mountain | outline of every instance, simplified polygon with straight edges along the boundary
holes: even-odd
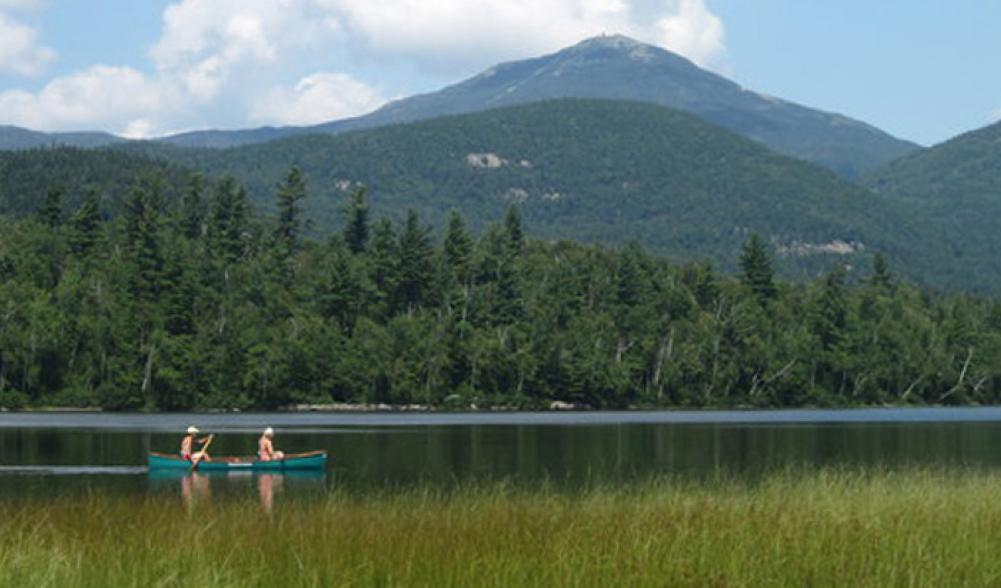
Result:
[[[941,228],[943,245],[964,264],[975,267],[986,276],[1001,276],[1001,233],[998,229],[998,220],[1001,216],[1001,122],[960,136],[892,163],[862,179],[865,184],[880,195],[904,203],[915,211],[915,216],[935,219]]]
[[[568,238],[619,245],[634,238],[653,250],[686,259],[709,257],[731,268],[742,244],[753,231],[771,240],[789,273],[813,273],[828,269],[835,260],[865,265],[872,250],[886,251],[896,263],[910,262],[910,223],[903,221],[906,213],[822,168],[777,154],[760,145],[686,113],[644,103],[586,100],[556,100],[333,136],[313,135],[230,149],[186,149],[154,143],[123,147],[214,175],[231,174],[246,184],[253,198],[264,208],[271,205],[275,186],[293,164],[303,169],[309,181],[308,214],[317,230],[325,233],[339,226],[343,207],[356,185],[368,186],[373,213],[400,219],[408,208],[415,208],[430,222],[440,227],[449,209],[460,210],[476,229],[500,219],[511,204],[520,206],[531,234],[551,239]]]
[[[192,131],[173,135],[157,140],[165,143],[182,147],[205,148],[227,148],[266,142],[287,137],[314,133],[324,131],[311,131],[304,127],[272,127],[268,126],[255,129],[237,130],[214,130]]]
[[[20,127],[0,125],[0,151],[30,149],[43,147],[64,146],[87,148],[100,147],[127,141],[127,140],[104,132],[77,132],[47,133],[29,130]]]
[[[914,151],[919,146],[893,137],[869,125],[840,115],[818,111],[742,88],[738,84],[700,68],[677,54],[621,36],[604,36],[591,39],[551,55],[499,65],[465,81],[430,94],[401,99],[362,117],[307,127],[230,132],[220,131],[197,132],[163,139],[168,142],[188,146],[225,147],[296,134],[345,132],[559,98],[593,98],[647,102],[683,110],[757,141],[781,153],[823,165],[850,178]]]
[[[964,134],[943,143],[891,163],[864,178],[864,182],[876,190],[927,205],[955,208],[958,203],[1001,206],[1001,122],[977,130]]]
[[[72,132],[50,133],[35,131],[15,126],[0,125],[0,151],[10,151],[51,147],[59,147],[98,148],[130,142],[128,139],[104,132]],[[258,129],[236,130],[214,130],[192,131],[168,136],[158,140],[171,144],[186,147],[200,147],[223,148],[263,142],[285,137],[312,133],[304,127],[263,127]]]
[[[838,114],[824,112],[748,90],[669,51],[618,35],[592,38],[548,56],[497,65],[472,78],[439,91],[398,100],[364,116],[305,127],[263,127],[258,129],[193,131],[164,137],[158,141],[184,147],[228,148],[306,134],[333,134],[561,98],[590,98],[646,102],[682,110],[761,143],[778,152],[822,165],[851,179],[919,149],[918,145],[892,137],[879,129]],[[18,149],[56,145],[97,147],[126,141],[105,133],[38,133],[14,127],[0,127],[0,149]]]

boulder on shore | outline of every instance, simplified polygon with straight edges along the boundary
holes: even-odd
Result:
[[[565,402],[566,401],[554,400],[549,406],[549,410],[554,411],[569,411],[580,410],[586,407],[581,406],[575,403]]]

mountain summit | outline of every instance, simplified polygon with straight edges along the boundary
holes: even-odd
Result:
[[[816,110],[748,90],[721,76],[705,70],[678,54],[619,35],[595,37],[547,56],[497,65],[470,79],[437,92],[399,100],[363,117],[317,126],[314,130],[333,132],[393,124],[559,98],[595,98],[647,102],[683,110],[752,139],[778,152],[822,164],[844,176],[854,176],[914,151],[918,146],[895,138],[867,124],[839,115]]]
[[[190,147],[233,147],[297,135],[358,130],[562,98],[605,99],[651,103],[685,111],[751,139],[778,152],[822,165],[848,178],[870,171],[919,149],[917,145],[893,137],[869,125],[841,115],[816,110],[751,91],[719,75],[702,69],[683,57],[666,50],[619,35],[594,37],[552,54],[494,66],[472,78],[436,92],[394,101],[368,115],[306,127],[271,127],[231,131],[198,131],[162,138],[163,142]],[[0,130],[0,149],[24,148],[44,144],[93,145],[121,140],[110,136],[33,135],[21,129]]]

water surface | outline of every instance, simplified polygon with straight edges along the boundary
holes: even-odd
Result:
[[[364,414],[220,414],[172,415],[41,413],[0,413],[0,497],[37,493],[93,492],[135,494],[178,494],[192,501],[206,496],[259,495],[264,505],[274,497],[320,494],[332,488],[365,492],[422,484],[447,485],[505,480],[566,485],[616,484],[650,476],[751,477],[781,469],[840,467],[902,468],[915,466],[1001,468],[1001,407],[979,408],[872,409],[833,411],[669,411],[647,412],[421,414],[394,413]],[[278,429],[277,446],[289,452],[325,449],[331,454],[328,470],[312,476],[163,476],[146,472],[145,461],[148,451],[175,452],[182,432],[190,423],[217,435],[211,449],[215,455],[253,453],[258,433],[267,424]]]

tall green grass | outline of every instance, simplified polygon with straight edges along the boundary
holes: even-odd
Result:
[[[988,472],[837,472],[776,475],[755,483],[658,481],[573,492],[551,489],[523,489],[502,485],[447,491],[413,490],[366,497],[339,492],[319,500],[276,502],[275,511],[266,515],[255,501],[223,500],[188,508],[172,497],[107,498],[93,495],[46,500],[27,498],[0,503],[0,586],[542,586],[707,586],[814,585],[889,586],[998,585],[1001,581],[1001,475]]]

